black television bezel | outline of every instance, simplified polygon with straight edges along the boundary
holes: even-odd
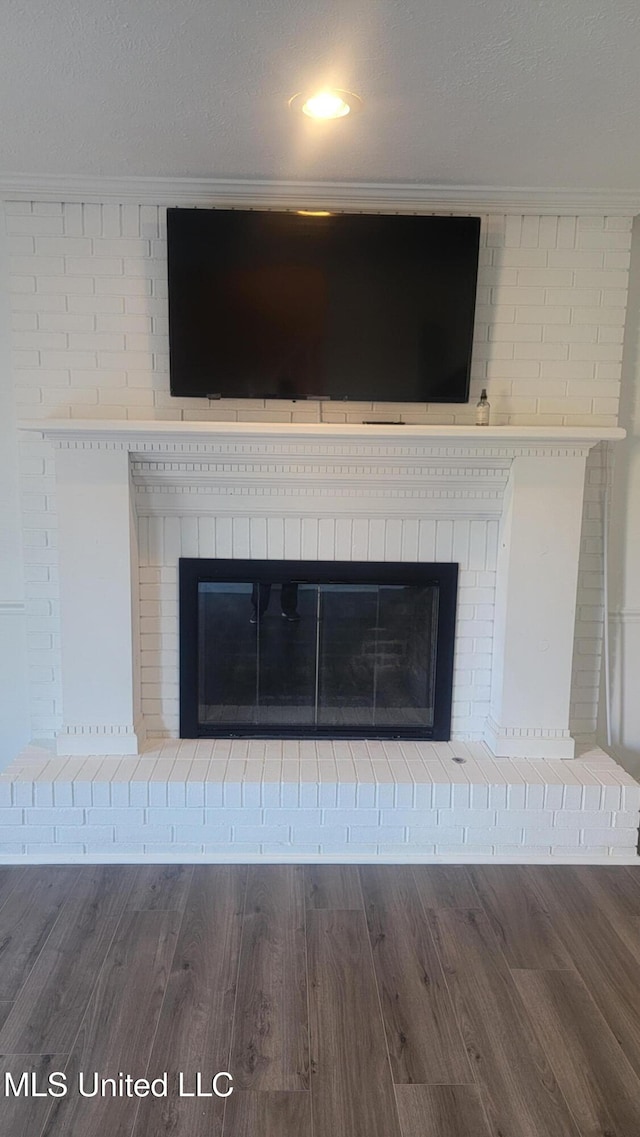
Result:
[[[301,403],[319,401],[340,404],[371,402],[419,406],[432,404],[445,405],[467,405],[470,397],[471,372],[478,283],[481,217],[473,215],[448,215],[411,213],[398,215],[404,218],[417,218],[436,221],[440,223],[454,223],[462,221],[474,225],[476,232],[476,259],[473,274],[473,296],[469,318],[469,330],[466,360],[466,381],[463,393],[457,396],[431,394],[423,399],[406,399],[394,391],[386,399],[377,394],[369,397],[357,396],[333,396],[320,393],[313,394],[283,395],[276,393],[255,396],[234,391],[220,391],[216,389],[217,384],[212,380],[212,390],[205,392],[191,388],[181,382],[179,391],[175,389],[175,338],[172,332],[174,321],[172,302],[173,217],[178,214],[207,215],[216,212],[250,214],[261,212],[297,216],[300,211],[293,209],[251,209],[228,207],[217,207],[204,209],[195,207],[169,207],[167,211],[167,260],[168,292],[169,356],[169,378],[170,396],[177,398],[200,398],[212,401],[229,399],[253,401],[257,398],[276,402],[282,400]],[[362,212],[335,210],[342,217],[362,217]],[[396,214],[377,212],[373,216],[396,218]]]

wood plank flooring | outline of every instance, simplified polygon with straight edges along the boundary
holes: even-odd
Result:
[[[637,1137],[640,1132],[640,869],[625,867],[200,865],[154,866],[32,867],[0,870],[0,1134],[4,1137],[270,1137]],[[169,1077],[167,1098],[82,1098],[77,1092],[79,1075]],[[51,1071],[64,1071],[70,1090],[65,1098],[6,1096],[5,1075],[35,1074],[39,1091]],[[236,1086],[231,1097],[179,1097],[179,1071],[191,1091],[200,1070],[204,1089],[218,1070],[230,1070]]]

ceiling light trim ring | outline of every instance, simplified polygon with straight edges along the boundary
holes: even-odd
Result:
[[[307,91],[301,91],[292,96],[288,102],[289,107],[296,112],[300,112],[313,121],[321,122],[334,121],[346,118],[361,111],[363,104],[362,99],[353,92],[339,88],[327,88],[311,92]],[[313,103],[321,107],[321,100],[326,100],[325,104],[329,113],[313,113]],[[334,107],[334,113],[330,113],[332,100]]]

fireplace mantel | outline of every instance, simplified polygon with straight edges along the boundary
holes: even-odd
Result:
[[[584,448],[589,449],[601,441],[616,441],[624,438],[626,431],[617,427],[579,427],[500,426],[349,424],[336,423],[220,422],[94,420],[52,420],[22,423],[21,429],[42,434],[46,438],[57,443],[87,442],[91,443],[110,442],[132,451],[178,444],[254,443],[261,442],[293,446],[323,442],[381,447],[401,445],[446,448],[459,446],[473,450],[491,451],[504,447],[508,452],[529,446]]]
[[[626,432],[617,428],[285,423],[41,421],[23,426],[54,443],[60,576],[63,725],[56,743],[60,754],[137,754],[146,731],[140,693],[138,540],[140,521],[158,514],[191,532],[203,517],[273,532],[266,552],[245,555],[287,558],[287,533],[320,517],[326,531],[371,526],[402,533],[429,520],[453,533],[465,527],[495,534],[491,580],[495,582],[490,683],[482,736],[496,756],[572,758],[575,746],[569,730],[572,661],[586,457],[598,442],[620,440]],[[402,545],[402,559],[460,560],[454,538],[447,557],[425,557],[416,545]],[[345,542],[328,553],[313,553],[310,558],[346,560],[357,555]],[[368,559],[394,559],[384,546],[376,553],[369,544]],[[175,545],[171,572],[185,552]]]

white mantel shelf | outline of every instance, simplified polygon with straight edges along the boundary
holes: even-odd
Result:
[[[332,423],[224,422],[220,421],[200,422],[178,421],[174,422],[103,420],[52,420],[21,423],[21,430],[39,433],[53,441],[70,441],[77,440],[122,442],[133,450],[138,442],[167,443],[213,443],[225,440],[279,440],[298,441],[325,439],[337,442],[350,439],[381,444],[403,440],[413,445],[420,443],[445,446],[458,443],[486,447],[534,444],[594,446],[601,441],[619,441],[627,435],[623,428],[578,426],[570,427],[441,425],[336,424]]]

